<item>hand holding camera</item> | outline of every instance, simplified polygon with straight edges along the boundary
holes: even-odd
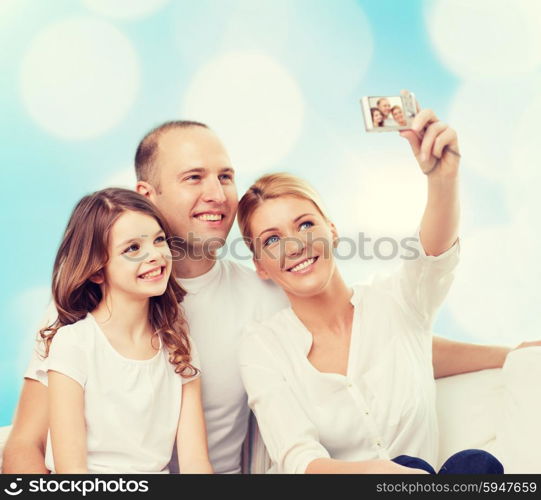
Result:
[[[460,156],[458,148],[458,141],[456,132],[446,124],[440,121],[432,110],[426,109],[422,111],[413,93],[405,90],[398,96],[385,96],[363,97],[362,104],[366,131],[374,132],[399,131],[401,136],[407,139],[422,171],[427,176],[437,172],[437,176],[455,176],[458,170]]]

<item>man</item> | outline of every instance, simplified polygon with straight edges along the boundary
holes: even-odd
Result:
[[[183,304],[192,337],[198,347],[201,363],[204,405],[208,436],[210,458],[216,473],[240,473],[241,448],[247,429],[249,411],[237,361],[237,348],[244,325],[250,321],[266,318],[288,303],[278,288],[260,280],[252,270],[225,259],[216,259],[215,253],[225,241],[235,218],[238,199],[232,165],[226,150],[216,135],[203,124],[195,122],[169,122],[151,131],[141,142],[136,152],[137,191],[155,203],[163,213],[179,241],[173,242],[174,272],[188,293]],[[39,382],[35,374],[39,361],[34,360],[27,371],[12,431],[4,452],[4,473],[46,473],[43,458],[48,426],[46,387]],[[433,345],[433,358],[435,378],[476,370],[502,366],[509,349],[504,347],[486,347],[449,341],[435,337]],[[451,363],[449,359],[462,360]]]
[[[388,126],[396,126],[397,124],[393,118],[391,111],[391,107],[390,103],[388,99],[384,97],[378,99],[376,105],[382,114],[384,119],[383,126],[387,127]]]

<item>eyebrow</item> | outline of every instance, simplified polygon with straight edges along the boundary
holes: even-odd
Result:
[[[130,238],[117,245],[116,248],[118,248],[128,244],[128,243],[141,240],[143,238],[145,238],[149,236],[147,235],[141,235],[141,237],[138,237]],[[154,236],[155,237],[161,233],[164,233],[164,231],[161,227],[160,230],[155,233]]]
[[[299,220],[306,216],[314,216],[314,214],[310,213],[306,213],[296,217],[293,221],[293,223],[295,223]],[[260,238],[262,234],[263,234],[270,231],[279,231],[279,229],[274,227],[273,228],[269,228],[262,231],[259,235]]]
[[[193,174],[197,173],[202,174],[206,173],[209,169],[202,167],[195,167],[197,168],[192,168],[178,173],[177,178],[180,178],[188,174]],[[227,173],[234,175],[235,173],[234,169],[231,167],[222,167],[219,172],[220,174]]]

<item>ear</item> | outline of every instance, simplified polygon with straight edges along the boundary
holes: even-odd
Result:
[[[105,280],[104,277],[103,270],[100,270],[89,278],[90,281],[96,284],[103,284]]]
[[[330,221],[329,220],[329,225],[331,229],[331,233],[333,238],[333,248],[336,248],[338,245],[339,235],[336,227],[334,223]]]
[[[261,266],[257,258],[253,256],[253,262],[256,269],[256,272],[261,280],[269,280],[270,278],[268,274]]]
[[[134,190],[138,193],[151,200],[152,201],[155,194],[155,190],[153,186],[149,183],[145,181],[138,181]]]

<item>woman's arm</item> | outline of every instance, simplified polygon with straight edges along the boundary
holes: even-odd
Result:
[[[49,413],[52,449],[56,473],[84,474],[88,473],[87,462],[86,427],[84,413],[84,391],[81,385],[70,377],[58,372],[49,370],[48,375],[49,407]]]
[[[541,341],[536,341],[524,342],[514,348],[502,346],[480,345],[453,341],[440,337],[433,337],[433,358],[434,378],[440,378],[465,373],[487,369],[502,367],[509,352],[519,349],[541,346]]]
[[[427,202],[420,226],[420,236],[423,247],[427,255],[440,255],[452,246],[457,239],[460,214],[459,191],[459,178],[458,174],[460,157],[456,132],[438,119],[433,111],[427,109],[419,112],[413,121],[411,130],[403,131],[399,134],[407,139],[422,171],[427,174],[428,195]]]
[[[23,385],[11,432],[4,449],[2,471],[6,474],[45,474],[49,473],[44,461],[47,432],[49,426],[48,409],[48,400],[47,387],[36,380],[25,379]]]
[[[201,380],[200,377],[184,384],[182,388],[182,397],[181,410],[177,434],[177,450],[179,462],[179,469],[182,474],[191,473],[213,473],[208,454],[208,449],[206,429],[203,408],[201,398]]]
[[[422,469],[416,469],[403,466],[389,460],[372,460],[355,462],[351,462],[324,458],[320,458],[309,463],[306,469],[306,474],[428,474],[428,472]]]

